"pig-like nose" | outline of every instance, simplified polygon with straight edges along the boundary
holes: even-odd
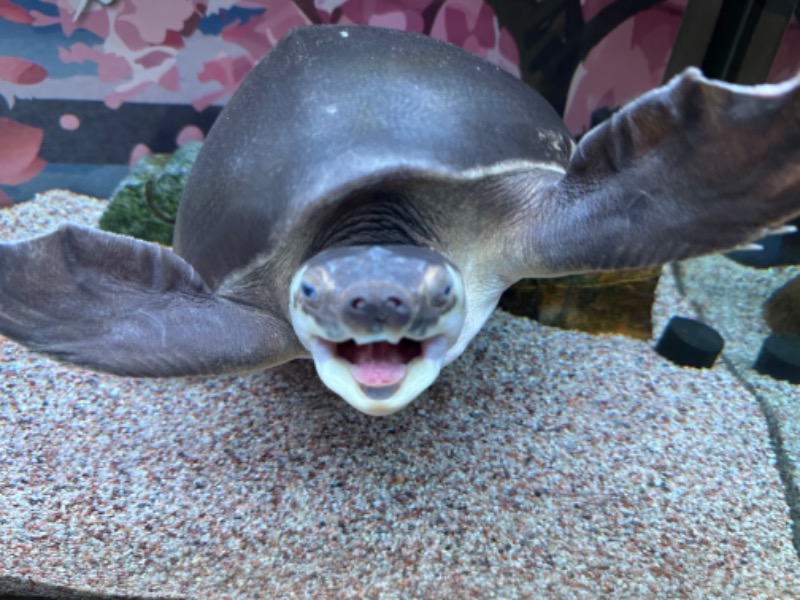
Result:
[[[405,290],[396,286],[380,285],[355,286],[346,292],[343,297],[343,314],[349,325],[370,332],[380,331],[384,327],[402,327],[408,324],[412,315],[411,298]]]

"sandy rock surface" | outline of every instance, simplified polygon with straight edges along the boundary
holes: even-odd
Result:
[[[654,353],[650,344],[615,336],[595,336],[549,328],[498,312],[460,360],[449,367],[435,386],[403,412],[385,419],[360,415],[320,386],[308,361],[249,376],[139,381],[65,367],[2,340],[0,351],[0,591],[71,597],[85,593],[163,598],[483,598],[800,597],[800,563],[794,549],[788,510],[765,419],[755,395],[723,364],[705,372],[675,367]],[[0,240],[47,231],[64,219],[93,223],[102,207],[95,200],[56,194],[0,213]],[[656,313],[659,324],[677,311],[691,311],[666,277]]]

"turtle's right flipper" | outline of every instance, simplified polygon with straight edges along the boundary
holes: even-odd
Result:
[[[635,100],[584,137],[573,154],[565,176],[537,199],[527,250],[530,271],[549,274],[643,267],[731,249],[757,239],[774,227],[800,214],[800,75],[780,84],[745,86],[705,79],[696,69],[689,69],[666,85]]]
[[[67,225],[50,234],[28,241],[0,244],[0,334],[63,361],[120,375],[143,376],[175,376],[243,371],[272,366],[295,358],[303,352],[287,323],[267,313],[215,295],[189,264],[166,248],[151,243],[75,225]]]

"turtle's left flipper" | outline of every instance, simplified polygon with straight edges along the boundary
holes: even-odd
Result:
[[[151,243],[79,226],[67,225],[50,234],[27,241],[0,244],[0,333],[33,349],[72,363],[121,375],[146,376],[176,376],[250,370],[279,364],[304,353],[287,323],[265,311],[233,302],[212,292],[189,264],[166,248]]]
[[[643,267],[729,249],[761,237],[768,229],[800,214],[800,75],[779,85],[742,86],[706,80],[697,69],[690,69],[663,86],[629,104],[584,137],[573,154],[566,175],[536,199],[525,246],[527,276]]]

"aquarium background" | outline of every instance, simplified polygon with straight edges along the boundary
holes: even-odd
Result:
[[[711,255],[657,271],[650,291],[637,299],[654,334],[645,339],[551,327],[498,310],[465,352],[419,402],[391,419],[374,419],[347,409],[320,385],[308,360],[248,375],[138,380],[63,366],[0,337],[0,595],[206,598],[312,597],[629,597],[800,598],[800,405],[797,385],[759,374],[753,366],[772,330],[761,316],[765,300],[800,280],[800,266],[757,269]],[[295,0],[92,0],[76,15],[84,0],[0,0],[0,204],[18,203],[0,214],[0,239],[5,243],[41,235],[68,221],[94,228],[110,203],[54,190],[26,203],[38,191],[61,187],[106,198],[138,158],[200,141],[249,69],[290,27],[305,23],[369,23],[429,33],[485,56],[538,90],[556,107],[577,137],[620,105],[692,63],[711,75],[745,83],[782,80],[800,70],[800,34],[796,0]],[[711,325],[725,341],[724,353],[711,370],[679,367],[653,350],[674,315]],[[632,313],[627,289],[607,305],[621,322]],[[559,307],[587,309],[584,296],[564,292]],[[745,253],[774,265],[777,252]],[[770,238],[784,250],[794,235]]]
[[[172,151],[178,146],[204,137],[222,107],[256,62],[292,27],[316,23],[358,23],[409,30],[447,40],[489,60],[531,84],[557,108],[572,132],[578,136],[606,114],[662,81],[688,0],[375,0],[171,0],[167,2],[116,0],[107,5],[96,0],[0,0],[0,205],[30,199],[36,192],[58,187],[106,198],[130,166],[147,153]],[[784,79],[800,69],[800,28],[795,11],[767,76],[769,82]]]

